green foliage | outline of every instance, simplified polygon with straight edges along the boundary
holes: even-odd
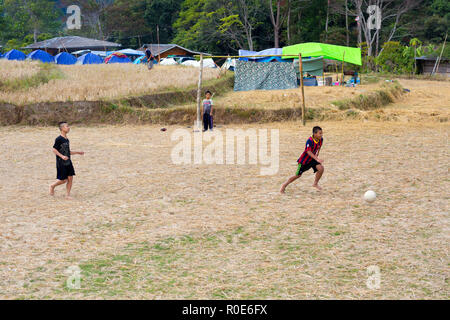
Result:
[[[381,53],[379,55],[375,60],[376,64],[382,72],[397,73],[412,73],[414,66],[414,57],[410,49],[407,48],[396,41],[391,41],[383,44]]]

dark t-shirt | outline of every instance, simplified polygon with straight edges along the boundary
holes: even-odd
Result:
[[[53,148],[57,150],[63,155],[68,157],[69,159],[68,160],[64,160],[62,159],[58,156],[56,156],[56,161],[57,167],[68,166],[72,164],[70,157],[70,144],[69,139],[67,139],[61,136],[60,136],[56,138]]]
[[[152,54],[150,50],[151,49],[146,49],[145,52],[148,62],[151,58],[152,60]]]

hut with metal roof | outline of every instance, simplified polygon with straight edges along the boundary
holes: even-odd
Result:
[[[55,55],[62,52],[66,52],[70,53],[82,50],[101,51],[109,51],[114,50],[119,47],[121,47],[121,45],[117,43],[94,39],[92,39],[76,36],[68,36],[64,37],[58,37],[31,44],[22,49],[38,50],[39,49],[47,52],[53,55]]]

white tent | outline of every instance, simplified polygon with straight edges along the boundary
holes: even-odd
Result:
[[[177,65],[177,61],[176,63],[175,59],[171,58],[166,58],[161,60],[160,65]]]
[[[227,58],[227,59],[224,64],[223,64],[221,68],[224,69],[228,70],[232,68],[234,69],[236,65],[236,59]]]
[[[216,68],[216,66],[213,60],[214,59],[209,58],[203,60],[203,66],[206,68]],[[200,62],[195,60],[190,60],[183,62],[182,65],[187,66],[196,67],[200,67]]]

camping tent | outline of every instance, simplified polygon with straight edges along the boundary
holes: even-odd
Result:
[[[17,60],[22,61],[26,59],[26,55],[23,52],[13,49],[11,50],[5,54],[4,58],[8,60]]]
[[[160,65],[175,65],[179,64],[174,60],[176,59],[170,58],[166,58],[161,60]]]
[[[241,61],[236,61],[235,74],[235,83],[234,90],[237,91],[262,90],[272,90],[291,89],[297,87],[297,79],[293,64],[294,63],[276,62],[270,62],[260,63]]]
[[[40,61],[44,63],[54,63],[54,57],[46,52],[41,50],[36,50],[27,55],[27,60],[35,60]]]
[[[203,67],[208,68],[215,68],[217,67],[212,58],[208,58],[203,60]],[[200,67],[200,62],[195,60],[188,60],[182,63],[183,66]]]
[[[77,62],[77,58],[74,56],[66,52],[62,52],[57,55],[54,57],[55,63],[63,65],[72,65],[76,63]]]
[[[284,55],[289,55],[283,58],[298,58],[299,53],[301,53],[303,57],[323,57],[324,59],[328,59],[342,61],[358,65],[361,65],[361,48],[356,48],[320,43],[311,42],[309,43],[305,43],[284,47],[283,46],[282,53]]]
[[[131,63],[131,61],[125,54],[117,52],[111,54],[105,59],[105,63],[107,64],[118,63]]]
[[[127,56],[132,57],[136,57],[145,56],[145,53],[141,51],[130,49],[123,49],[121,50],[115,52],[117,52],[125,54]],[[113,53],[112,51],[111,53]]]
[[[102,58],[96,55],[91,53],[87,53],[78,58],[76,63],[77,65],[94,64],[102,64],[103,62]]]
[[[259,52],[253,51],[243,50],[239,50],[239,56],[261,56],[260,58],[258,57],[245,57],[239,58],[239,60],[244,61],[268,62],[273,61],[285,62],[289,62],[293,60],[291,59],[281,59],[283,58],[278,56],[282,55],[282,49],[280,48],[270,48],[272,49],[267,49]]]
[[[232,71],[234,71],[236,64],[236,59],[227,58],[225,62],[222,66],[221,68],[224,69]]]
[[[134,60],[133,64],[139,64],[143,63],[143,64],[147,63],[147,59],[146,56],[142,56]]]

